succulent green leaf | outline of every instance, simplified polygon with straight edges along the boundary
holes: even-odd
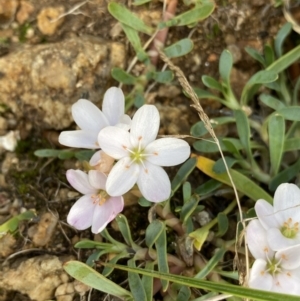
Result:
[[[140,61],[144,62],[150,59],[149,58],[149,57],[145,50],[143,49],[138,33],[138,31],[127,25],[123,23],[121,23],[122,28],[135,51],[137,56]]]
[[[290,23],[285,23],[282,27],[278,32],[275,38],[274,44],[277,57],[281,57],[283,53],[283,45],[285,40],[292,30],[292,24]]]
[[[300,158],[296,163],[286,168],[278,174],[274,176],[271,180],[269,184],[269,187],[270,191],[275,191],[280,184],[285,183],[291,181],[294,177],[298,175],[300,171]]]
[[[216,173],[222,173],[226,172],[226,168],[224,163],[223,158],[221,158],[217,160],[213,168],[213,171]],[[227,156],[224,156],[225,160],[228,167],[229,168],[233,167],[235,163],[239,162],[235,159]]]
[[[142,284],[143,284],[141,279],[137,273],[132,272],[128,272],[128,279],[130,290],[133,296],[134,300],[145,301],[147,301],[147,298],[145,290]],[[134,259],[130,259],[129,261],[128,259],[128,267],[136,267]]]
[[[275,110],[277,110],[281,109],[285,107],[285,104],[283,102],[276,98],[268,94],[261,94],[259,97],[260,101],[262,102],[269,107]]]
[[[83,283],[93,288],[103,292],[127,300],[132,297],[132,294],[104,276],[85,264],[81,262],[77,261],[69,261],[64,264],[63,268],[69,275]]]
[[[211,89],[212,89],[222,92],[223,90],[223,88],[221,84],[216,80],[212,77],[205,75],[202,76],[202,81],[205,86]]]
[[[151,248],[157,240],[158,238],[164,230],[165,229],[165,225],[162,221],[158,220],[153,220],[149,225],[146,230],[145,240],[148,247]]]
[[[195,7],[188,11],[176,16],[170,20],[161,23],[159,26],[161,29],[166,27],[190,25],[191,24],[196,23],[205,19],[212,13],[215,7],[214,1],[210,1],[202,4],[198,3]]]
[[[214,255],[206,264],[204,268],[198,273],[194,276],[194,279],[202,279],[206,277],[220,262],[223,258],[224,254],[226,253],[226,249],[222,248],[220,248]]]
[[[169,269],[167,257],[167,245],[166,228],[164,228],[162,232],[160,234],[158,238],[155,242],[155,245],[157,252],[158,271],[165,273],[169,273]],[[169,281],[164,279],[161,279],[161,280],[163,291],[166,291],[168,287],[169,283]]]
[[[266,67],[266,64],[263,56],[255,49],[250,47],[246,47],[245,50],[250,56],[259,62],[265,67]]]
[[[182,56],[187,54],[192,51],[194,45],[193,44],[192,40],[188,38],[183,38],[185,39],[180,40],[173,44],[163,49],[164,52],[166,56],[170,58],[174,58]]]
[[[112,16],[120,22],[131,27],[136,30],[144,33],[150,35],[152,35],[154,31],[151,27],[147,26],[140,18],[125,7],[125,6],[115,2],[110,2],[108,6],[108,10]]]
[[[227,87],[230,88],[230,74],[232,69],[233,63],[233,59],[232,55],[229,50],[224,50],[221,55],[219,63],[219,72],[222,79],[222,80]]]
[[[204,195],[209,194],[213,192],[219,188],[223,185],[222,183],[214,179],[210,179],[203,184],[199,186],[195,189],[195,193],[199,194],[200,196],[200,197]]]
[[[112,69],[111,72],[112,77],[119,82],[124,84],[133,85],[137,82],[138,79],[125,71],[123,69],[116,67]]]
[[[288,107],[282,108],[276,111],[278,112],[278,113],[283,116],[286,120],[295,121],[300,121],[300,106],[292,106]]]
[[[227,232],[229,225],[229,223],[227,215],[221,212],[220,212],[217,217],[218,223],[218,232],[216,233],[216,237],[221,237]]]
[[[197,160],[196,158],[190,158],[180,167],[171,184],[171,188],[173,193],[178,190],[182,183],[186,181],[186,179],[193,170],[195,169]]]
[[[277,174],[280,167],[281,161],[283,155],[285,136],[285,121],[283,117],[281,115],[277,114],[272,114],[269,119],[268,127],[269,139],[269,150],[270,154],[271,170],[271,175],[275,175]]]

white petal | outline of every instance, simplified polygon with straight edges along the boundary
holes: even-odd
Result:
[[[158,131],[160,122],[160,118],[159,113],[157,109],[154,105],[144,105],[138,109],[133,118],[132,121],[130,133],[131,139],[131,143],[136,147],[138,146],[137,143],[140,143],[141,147],[143,148],[151,142],[154,141],[157,136]]]
[[[60,144],[70,147],[83,148],[91,149],[95,149],[99,148],[98,142],[97,140],[98,132],[88,132],[80,130],[76,130],[74,131],[64,131],[60,134],[58,139]]]
[[[83,194],[93,194],[97,192],[97,189],[90,184],[89,182],[88,175],[84,172],[80,170],[76,170],[70,169],[71,170],[67,170],[66,175],[68,181],[71,185],[74,188],[78,191]]]
[[[148,201],[155,202],[161,202],[166,200],[170,197],[171,191],[171,186],[169,178],[167,174],[164,169],[160,167],[147,162],[145,162],[145,168],[141,168],[141,172],[137,181],[138,186],[142,194]]]
[[[272,227],[279,227],[279,223],[276,219],[274,215],[274,210],[273,206],[266,201],[262,199],[260,199],[256,202],[255,206],[255,210],[258,217],[263,227],[267,230]]]
[[[299,236],[297,236],[294,238],[288,238],[282,235],[281,231],[277,228],[272,228],[268,230],[268,232],[267,239],[269,244],[272,249],[276,251],[282,249],[284,249],[288,247],[293,246],[297,244],[300,244],[300,240]]]
[[[268,258],[272,258],[274,254],[274,253],[268,244],[267,239],[267,235],[266,231],[258,220],[251,220],[246,229],[247,239],[248,246],[251,253],[255,259],[262,259],[266,260],[268,256]]]
[[[299,283],[299,279],[295,277],[293,277],[293,275],[292,271],[282,271],[282,273],[280,273],[274,276],[274,284],[271,291],[275,292],[288,294],[299,295],[300,289]]]
[[[300,189],[296,185],[292,184],[284,183],[279,186],[275,192],[274,199],[274,211],[280,218],[281,224],[291,218],[293,219],[293,222],[300,222]]]
[[[119,123],[115,125],[118,127],[120,127],[128,131],[130,129],[132,121],[130,117],[127,115],[125,114],[119,119]]]
[[[123,210],[124,204],[123,197],[111,197],[102,205],[97,205],[95,209],[93,218],[92,227],[92,232],[96,234],[100,232],[105,228],[107,224],[113,220],[116,216],[118,214]]]
[[[267,266],[267,262],[265,260],[261,259],[256,259],[250,271],[249,283],[249,287],[252,288],[263,290],[270,291],[274,283],[274,280],[272,276],[266,270]]]
[[[116,159],[120,159],[124,157],[129,155],[128,149],[131,149],[130,139],[129,138],[129,134],[126,130],[116,127],[109,126],[100,131],[99,135],[98,136],[98,141],[101,148],[105,153],[112,157]]]
[[[162,138],[154,141],[147,145],[144,151],[148,154],[153,154],[147,157],[147,162],[148,161],[156,165],[163,166],[174,166],[179,164],[187,160],[190,155],[190,148],[189,144],[185,141],[180,139],[172,138]]]
[[[74,227],[79,230],[83,230],[89,228],[92,224],[93,214],[95,206],[91,198],[91,195],[86,195],[82,197],[72,206],[72,207],[67,217],[67,222]]]
[[[285,249],[280,250],[276,252],[275,257],[277,260],[281,259],[280,266],[281,264],[281,267],[287,270],[292,270],[297,268],[300,267],[300,245],[296,245]]]
[[[130,190],[136,182],[140,171],[139,165],[135,164],[130,165],[130,158],[126,157],[116,163],[110,172],[107,179],[106,188],[107,193],[111,196],[121,196]]]
[[[79,99],[72,107],[72,115],[77,125],[83,130],[89,131],[98,132],[103,128],[109,125],[107,118],[105,116],[98,107],[91,102],[87,100],[83,99]]]
[[[104,190],[106,189],[106,185],[107,177],[104,173],[94,170],[90,170],[88,174],[90,184],[94,187],[100,190]]]
[[[102,110],[107,119],[109,123],[109,125],[113,126],[117,124],[118,123],[120,118],[124,113],[124,108],[125,102],[124,95],[121,89],[116,87],[110,87],[105,93],[102,106]]]

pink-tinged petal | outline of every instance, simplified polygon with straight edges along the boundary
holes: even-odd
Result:
[[[89,228],[92,224],[93,217],[93,213],[95,208],[95,206],[91,198],[91,195],[85,195],[80,198],[72,207],[67,217],[67,222],[74,227],[79,230],[83,230]]]
[[[281,225],[290,218],[292,218],[293,222],[300,222],[300,209],[299,211],[300,203],[300,189],[294,184],[283,183],[276,189],[274,197],[274,211],[276,214],[276,219],[280,218]]]
[[[167,174],[163,168],[152,164],[145,161],[145,168],[141,166],[141,170],[137,182],[137,184],[142,194],[148,201],[155,202],[161,202],[166,200],[170,197],[171,191],[171,186],[169,178]]]
[[[60,144],[70,147],[83,148],[91,149],[95,149],[99,148],[98,142],[97,140],[98,132],[93,132],[91,131],[89,132],[81,130],[76,130],[74,131],[64,131],[60,134],[58,139]]]
[[[96,234],[104,230],[108,223],[112,221],[123,209],[124,205],[124,202],[122,197],[111,197],[102,205],[97,205],[95,209],[93,218],[92,227],[92,232]]]
[[[300,267],[300,245],[297,245],[283,249],[280,250],[276,252],[275,257],[277,260],[281,260],[280,262],[280,266],[285,269],[288,270],[292,270]]]
[[[128,149],[131,149],[131,146],[128,131],[125,130],[117,127],[109,126],[100,131],[99,135],[98,136],[98,141],[101,148],[105,153],[112,157],[116,159],[120,159],[124,157],[129,155]]]
[[[272,228],[270,229],[269,229],[267,233],[268,233],[267,238],[269,244],[272,249],[276,251],[282,249],[284,249],[288,247],[293,246],[297,244],[300,244],[300,239],[299,235],[293,238],[288,238],[282,235],[281,231],[277,228]]]
[[[76,170],[70,169],[71,170],[67,170],[66,175],[68,181],[71,185],[74,188],[78,191],[83,194],[92,194],[97,193],[97,189],[90,184],[89,182],[88,175],[84,172],[80,170]]]
[[[145,148],[148,144],[156,139],[159,127],[160,122],[160,118],[159,113],[157,109],[154,105],[144,105],[138,109],[133,118],[132,121],[130,133],[131,141],[134,147],[137,147],[139,142],[142,148]]]
[[[274,214],[274,210],[273,206],[266,201],[262,199],[260,199],[256,202],[255,207],[256,215],[257,215],[263,227],[267,230],[270,228],[276,227],[278,228],[279,227],[279,223],[275,217]]]
[[[263,290],[270,291],[274,284],[274,280],[272,275],[267,272],[267,263],[265,260],[261,259],[256,259],[250,271],[249,283],[249,287],[251,288]]]
[[[146,160],[156,165],[163,166],[174,166],[180,164],[189,158],[190,154],[190,148],[189,144],[185,141],[180,139],[172,138],[162,138],[154,141],[147,145],[145,149],[145,153],[153,155],[148,156]]]
[[[121,89],[116,87],[110,87],[105,93],[102,106],[102,110],[107,119],[109,123],[109,125],[114,126],[118,123],[120,118],[124,113],[124,108],[125,102],[124,95]]]
[[[89,163],[92,166],[98,171],[108,174],[112,168],[115,161],[114,158],[111,157],[107,155],[104,151],[100,150],[95,153],[90,160]]]
[[[83,99],[79,99],[72,107],[72,115],[74,120],[79,127],[83,130],[89,131],[98,132],[105,127],[109,125],[107,118],[105,116],[98,107],[91,102],[87,100]]]
[[[107,176],[103,173],[96,170],[90,170],[88,174],[89,181],[92,186],[100,190],[105,190],[106,186]]]
[[[266,231],[258,220],[251,220],[246,229],[248,247],[252,255],[255,259],[262,259],[266,260],[268,258],[272,258],[274,254],[274,253],[268,244],[267,239],[267,235]]]
[[[140,166],[136,164],[130,164],[130,157],[125,157],[116,163],[110,172],[107,179],[106,188],[107,193],[111,196],[121,196],[127,192],[133,187],[136,182],[139,175],[140,170]]]

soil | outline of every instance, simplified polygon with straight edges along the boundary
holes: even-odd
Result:
[[[99,235],[92,236],[90,230],[76,231],[66,223],[66,216],[71,206],[79,196],[67,183],[65,173],[68,168],[80,168],[80,163],[73,159],[66,160],[38,158],[33,154],[35,150],[46,148],[62,148],[56,139],[62,129],[75,129],[70,112],[71,104],[81,97],[86,97],[100,106],[103,94],[108,87],[119,84],[110,76],[110,69],[116,66],[126,69],[134,58],[134,52],[118,23],[108,12],[106,0],[77,1],[73,0],[0,0],[0,136],[10,135],[0,147],[0,225],[10,218],[30,209],[37,215],[32,219],[19,222],[17,231],[0,238],[0,300],[104,300],[104,294],[93,290],[89,296],[89,289],[70,278],[62,269],[62,263],[70,259],[86,260],[91,251],[80,251],[72,246],[82,238],[101,240]],[[193,40],[194,48],[190,54],[172,61],[182,69],[192,86],[202,88],[201,75],[208,75],[218,78],[218,59],[223,50],[229,48],[234,55],[234,68],[231,79],[234,91],[238,97],[245,83],[260,66],[245,53],[244,48],[250,46],[261,51],[264,44],[270,43],[282,25],[286,22],[281,7],[275,8],[270,1],[229,1],[218,0],[213,15],[191,28],[185,27],[172,27],[169,32],[165,44],[169,45],[188,36]],[[191,127],[199,118],[190,106],[190,102],[183,94],[178,82],[175,80],[169,85],[156,84],[147,94],[146,103],[153,103],[159,108],[161,116],[160,134],[188,135]],[[126,207],[123,213],[128,219],[135,240],[141,240],[148,224],[147,215],[149,209],[138,206],[136,197],[129,196],[125,199]],[[152,1],[148,4],[136,7],[130,2],[119,1],[136,13],[149,25],[156,25],[161,19],[163,4],[159,1]],[[208,100],[201,103],[209,117],[219,116],[223,113],[220,104]],[[196,185],[207,179],[196,170],[189,181]],[[131,71],[136,77],[144,71],[143,63],[136,63]],[[211,214],[218,215],[213,198],[206,205]],[[114,236],[119,237],[115,223],[111,223],[107,228]],[[189,9],[180,0],[176,14]],[[124,94],[130,93],[132,86],[123,86]],[[172,178],[177,169],[167,169]],[[164,66],[160,59],[157,64],[158,71]],[[180,195],[174,201],[180,206]],[[147,42],[147,36],[141,35],[142,41]],[[48,21],[59,18],[56,23]]]

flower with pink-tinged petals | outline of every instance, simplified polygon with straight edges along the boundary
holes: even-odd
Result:
[[[127,192],[137,183],[142,195],[148,200],[154,202],[160,202],[168,199],[171,193],[171,186],[169,178],[167,174],[161,166],[173,166],[183,162],[190,156],[190,146],[183,140],[175,138],[163,138],[155,140],[158,133],[160,120],[158,109],[153,105],[143,105],[135,114],[132,120],[131,128],[129,132],[121,128],[113,127],[106,127],[98,134],[98,141],[101,148],[105,153],[119,161],[113,167],[108,176],[106,188],[109,194],[113,196],[122,195]]]
[[[249,287],[269,291],[296,295],[300,295],[300,245],[291,246],[276,252],[271,249],[267,239],[267,232],[258,220],[252,220],[249,224],[246,229],[247,240],[249,249],[255,259],[256,259],[250,271],[249,283]]]
[[[267,232],[267,237],[268,243],[273,250],[279,250],[291,246],[300,244],[300,190],[296,185],[285,183],[280,185],[279,185],[275,192],[273,206],[263,199],[258,200],[255,205],[255,211],[262,225]]]
[[[130,127],[131,120],[129,116],[124,113],[124,106],[125,102],[122,90],[116,87],[111,87],[106,92],[103,100],[102,111],[95,105],[91,102],[85,99],[79,99],[72,107],[72,115],[76,124],[77,124],[80,130],[70,131],[63,131],[59,137],[59,142],[63,145],[71,147],[93,149],[99,149],[97,138],[100,131],[107,126],[118,126],[128,130]]]
[[[103,173],[92,169],[88,174],[80,170],[71,170],[73,169],[67,171],[66,175],[69,182],[76,190],[83,194],[72,207],[67,218],[67,222],[75,228],[79,230],[83,230],[92,227],[92,232],[96,234],[102,231],[107,225],[110,222],[123,210],[124,204],[123,196],[111,196],[106,193],[106,186],[107,176]]]

